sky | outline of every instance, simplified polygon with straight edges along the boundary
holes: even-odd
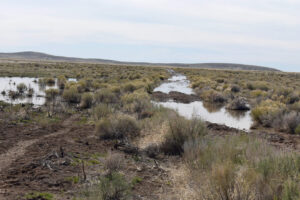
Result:
[[[0,0],[0,52],[37,51],[56,55],[89,58],[99,58],[126,61],[171,62],[195,63],[218,62],[252,64],[273,67],[285,71],[300,71],[300,0],[149,0],[12,0],[6,1]]]

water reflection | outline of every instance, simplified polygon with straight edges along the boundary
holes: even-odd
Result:
[[[211,103],[207,102],[203,102],[203,107],[210,113],[219,112],[224,106],[224,104]]]
[[[188,86],[190,86],[190,82],[191,81],[187,80],[186,76],[180,75],[175,75],[168,79],[168,82],[162,84],[156,88],[155,87],[154,92],[162,92],[167,94],[172,91],[175,91],[180,92],[186,94],[192,94],[194,93],[192,89]]]
[[[40,106],[40,105],[44,105],[45,101],[45,90],[49,89],[50,88],[58,88],[56,80],[55,83],[51,85],[47,84],[39,84],[39,79],[35,78],[25,77],[0,77],[0,101],[4,101],[5,102],[14,104],[25,103],[29,103]],[[13,94],[12,93],[17,91],[17,87],[19,83],[24,83],[27,87],[27,91],[23,94],[25,95],[20,95],[16,98],[11,98]],[[72,79],[72,81],[76,81],[76,79]]]
[[[218,111],[214,112],[210,112],[204,107],[203,102],[199,101],[193,102],[188,104],[173,102],[174,101],[171,101],[167,102],[157,102],[156,104],[169,108],[176,110],[181,115],[187,118],[191,118],[194,116],[198,117],[206,121],[212,122],[213,123],[224,124],[230,127],[231,127],[243,130],[243,129],[248,130],[250,129],[252,122],[251,116],[250,115],[250,111],[244,112],[243,114],[239,114],[235,113],[233,116],[231,111],[230,113],[225,107],[222,108]]]
[[[223,104],[214,104],[198,101],[186,104],[184,103],[180,103],[172,101],[166,102],[153,102],[156,104],[161,105],[165,107],[177,110],[179,114],[185,117],[190,118],[194,116],[198,117],[206,121],[214,123],[223,124],[227,126],[243,130],[249,130],[252,124],[251,111],[239,111],[227,110]],[[158,91],[166,93],[173,91],[175,91],[187,94],[193,94],[193,90],[190,87],[190,83],[185,76],[181,75],[175,75],[168,79],[168,82],[164,83],[158,87],[153,90]]]

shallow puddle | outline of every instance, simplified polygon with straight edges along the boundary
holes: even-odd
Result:
[[[162,92],[167,94],[172,91],[175,91],[190,95],[194,93],[192,89],[189,86],[191,81],[187,80],[186,76],[182,75],[175,75],[170,78],[169,78],[167,82],[162,84],[153,90],[155,91],[153,92]]]
[[[5,102],[14,104],[25,103],[30,103],[39,106],[44,104],[46,100],[45,99],[45,90],[49,89],[50,88],[58,88],[58,87],[56,83],[52,85],[42,85],[38,83],[39,79],[38,78],[24,77],[0,77],[0,101],[4,101]],[[10,98],[9,93],[11,91],[17,91],[17,85],[21,83],[24,83],[27,87],[27,91],[25,91],[23,95],[18,97],[14,99]],[[26,94],[28,94],[28,89],[31,88],[35,91],[31,97],[30,97]],[[76,79],[68,79],[71,81],[76,81]]]
[[[170,101],[166,102],[154,102],[157,104],[169,108],[176,110],[181,115],[187,118],[191,118],[194,116],[213,123],[224,124],[226,126],[248,131],[253,123],[250,113],[252,111],[234,111],[225,109],[225,107],[211,104],[204,103],[201,101],[197,101],[187,104]],[[190,83],[184,75],[176,75],[167,80],[169,81],[165,83],[154,89],[154,91],[159,91],[164,93],[168,93],[172,91],[175,91],[187,94],[193,94],[193,90],[190,87]]]

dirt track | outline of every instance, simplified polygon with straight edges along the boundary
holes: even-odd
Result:
[[[26,151],[26,148],[41,140],[45,139],[45,138],[57,136],[68,132],[70,129],[68,126],[72,123],[73,119],[77,117],[75,116],[74,116],[69,119],[65,120],[63,123],[63,129],[60,130],[56,132],[48,134],[43,136],[38,139],[35,139],[23,141],[18,142],[16,145],[11,148],[6,152],[2,154],[0,154],[0,172],[4,169],[9,166],[19,157],[24,155]]]
[[[65,163],[70,159],[66,156],[62,158],[55,156],[59,151],[62,146],[65,154],[77,158],[88,160],[90,156],[97,153],[104,154],[108,151],[115,151],[124,155],[125,159],[125,167],[122,172],[130,177],[141,177],[143,181],[142,184],[136,186],[133,190],[133,195],[135,199],[165,199],[168,197],[175,199],[185,199],[192,196],[190,187],[179,187],[185,183],[186,172],[182,166],[182,160],[177,157],[162,157],[154,162],[153,159],[139,157],[137,161],[130,155],[114,148],[114,143],[112,142],[98,140],[95,134],[93,125],[77,125],[81,118],[78,116],[74,116],[65,120],[59,127],[57,131],[49,132],[48,134],[44,133],[38,137],[35,133],[30,140],[26,135],[26,140],[22,140],[22,135],[16,131],[10,130],[11,134],[15,133],[19,140],[16,144],[0,155],[0,200],[9,200],[22,199],[21,196],[31,191],[44,191],[52,193],[56,195],[56,199],[62,200],[71,198],[74,193],[78,192],[78,186],[66,180],[70,177],[82,176],[81,167]],[[300,146],[300,137],[281,133],[274,133],[254,130],[249,134],[254,134],[265,139],[275,146],[299,152]],[[148,132],[142,134],[137,143],[140,148],[146,147],[150,143],[160,141],[163,133],[156,130],[156,133]],[[240,134],[239,130],[216,124],[207,123],[208,128],[210,133],[214,135],[223,135]],[[101,168],[101,164],[87,167],[88,178],[97,177]],[[17,125],[14,130],[20,130]],[[162,126],[157,130],[164,130]],[[64,195],[61,195],[61,191],[65,191]],[[27,132],[26,127],[22,132]],[[100,162],[105,158],[99,158]],[[6,146],[4,143],[0,144]],[[44,163],[49,164],[45,166]]]

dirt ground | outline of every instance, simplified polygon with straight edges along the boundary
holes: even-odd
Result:
[[[133,199],[194,199],[193,194],[193,186],[188,184],[185,179],[187,171],[182,160],[178,157],[174,156],[170,157],[162,155],[155,159],[150,158],[140,153],[132,154],[125,151],[120,148],[112,141],[104,141],[99,139],[95,134],[93,125],[80,124],[80,115],[74,115],[65,119],[60,123],[52,127],[41,127],[19,123],[14,125],[4,123],[0,123],[0,200],[10,200],[21,199],[30,191],[48,192],[55,194],[55,198],[60,200],[67,199],[71,199],[82,189],[78,186],[97,178],[101,173],[102,163],[108,152],[117,152],[124,156],[125,167],[120,171],[128,177],[140,177],[142,182],[134,186],[132,193]],[[268,130],[265,131],[260,129],[248,133],[259,137],[265,139],[277,147],[298,152],[300,151],[300,137]],[[135,142],[140,151],[150,143],[159,143],[163,137],[164,127],[162,127],[153,132],[143,132]],[[217,135],[240,134],[241,131],[222,125],[207,123],[208,130],[211,135]],[[73,177],[79,177],[79,183],[72,181]],[[79,160],[84,160],[87,164],[82,164]],[[84,181],[84,174],[88,177]],[[85,169],[83,173],[83,166]]]
[[[80,163],[73,163],[76,158],[89,161],[93,155],[99,155],[97,158],[100,164],[85,165],[85,172],[90,180],[100,175],[98,169],[101,168],[101,161],[108,151],[117,152],[124,155],[125,168],[121,171],[129,177],[139,177],[143,179],[142,184],[136,185],[132,192],[134,199],[158,199],[162,196],[167,194],[171,195],[172,191],[172,187],[169,176],[168,167],[161,167],[164,166],[173,166],[170,162],[178,163],[178,158],[174,157],[169,160],[166,156],[155,161],[144,156],[137,155],[138,157],[123,152],[114,148],[115,144],[112,142],[102,141],[95,136],[94,131],[94,127],[89,125],[77,125],[80,117],[75,115],[66,119],[54,129],[45,129],[21,125],[7,126],[1,123],[1,135],[2,139],[0,145],[0,199],[8,199],[6,200],[21,199],[26,194],[31,191],[48,192],[55,194],[56,199],[71,199],[77,191],[79,184],[75,184],[70,181],[70,177],[83,177],[82,166]]]

